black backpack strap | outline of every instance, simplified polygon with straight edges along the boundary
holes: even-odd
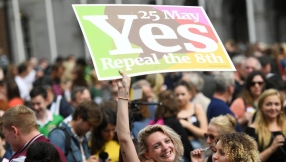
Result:
[[[245,109],[246,112],[247,109],[247,104],[245,99],[243,98],[244,105]]]
[[[66,139],[65,137],[65,156],[67,156],[69,151],[71,150],[71,138],[69,132],[65,129],[67,128],[65,128],[61,126],[62,127],[57,127],[52,130],[53,131],[57,129],[59,129],[63,131],[65,135]]]

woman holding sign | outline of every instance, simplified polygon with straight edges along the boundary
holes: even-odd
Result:
[[[129,125],[128,104],[129,98],[130,78],[124,73],[120,71],[120,73],[123,77],[122,80],[117,80],[118,88],[118,101],[117,120],[117,124],[116,128],[119,142],[123,159],[126,162],[143,162],[147,161],[160,162],[178,162],[182,161],[183,152],[183,146],[179,135],[174,132],[173,130],[166,126],[160,125],[156,125],[148,126],[139,132],[138,139],[138,156],[134,145],[131,138],[130,133]]]

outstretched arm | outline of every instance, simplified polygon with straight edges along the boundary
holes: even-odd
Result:
[[[130,79],[126,74],[121,71],[120,70],[120,74],[121,74],[123,78],[122,79],[117,81],[118,89],[118,103],[117,116],[117,120],[116,129],[119,142],[122,155],[123,159],[124,162],[140,162],[139,157],[138,159],[137,153],[135,147],[131,138],[131,135],[129,127],[129,118],[128,105],[129,93],[130,83]]]

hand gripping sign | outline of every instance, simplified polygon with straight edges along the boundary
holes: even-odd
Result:
[[[159,73],[181,71],[236,71],[217,34],[202,7],[184,6],[121,5],[72,5],[91,55],[99,80],[117,79],[121,77],[118,72],[119,69],[123,70],[130,76],[134,76],[155,73]]]

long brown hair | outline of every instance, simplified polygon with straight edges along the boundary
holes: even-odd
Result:
[[[155,116],[155,120],[158,120],[160,118],[169,118],[171,117],[176,118],[176,117],[180,110],[178,106],[174,95],[172,91],[168,90],[165,90],[159,94],[159,102],[161,102],[161,106],[160,104],[156,109]]]
[[[261,110],[263,106],[264,102],[267,97],[275,95],[279,97],[280,101],[281,109],[281,111],[277,118],[277,122],[280,127],[281,127],[283,135],[286,136],[286,121],[283,107],[283,103],[284,101],[281,95],[277,90],[273,89],[268,89],[262,93],[258,100],[258,109],[256,117],[254,122],[256,126],[255,129],[255,131],[258,135],[258,143],[260,147],[261,145],[263,149],[267,147],[269,144],[271,140],[271,133],[269,130],[267,121],[264,115]]]
[[[246,79],[243,89],[240,95],[241,99],[242,97],[246,103],[246,105],[250,105],[254,107],[255,107],[254,103],[254,99],[251,94],[250,89],[252,81],[255,76],[261,76],[264,82],[264,85],[266,80],[266,79],[263,73],[259,71],[252,71],[254,72],[250,73]]]

